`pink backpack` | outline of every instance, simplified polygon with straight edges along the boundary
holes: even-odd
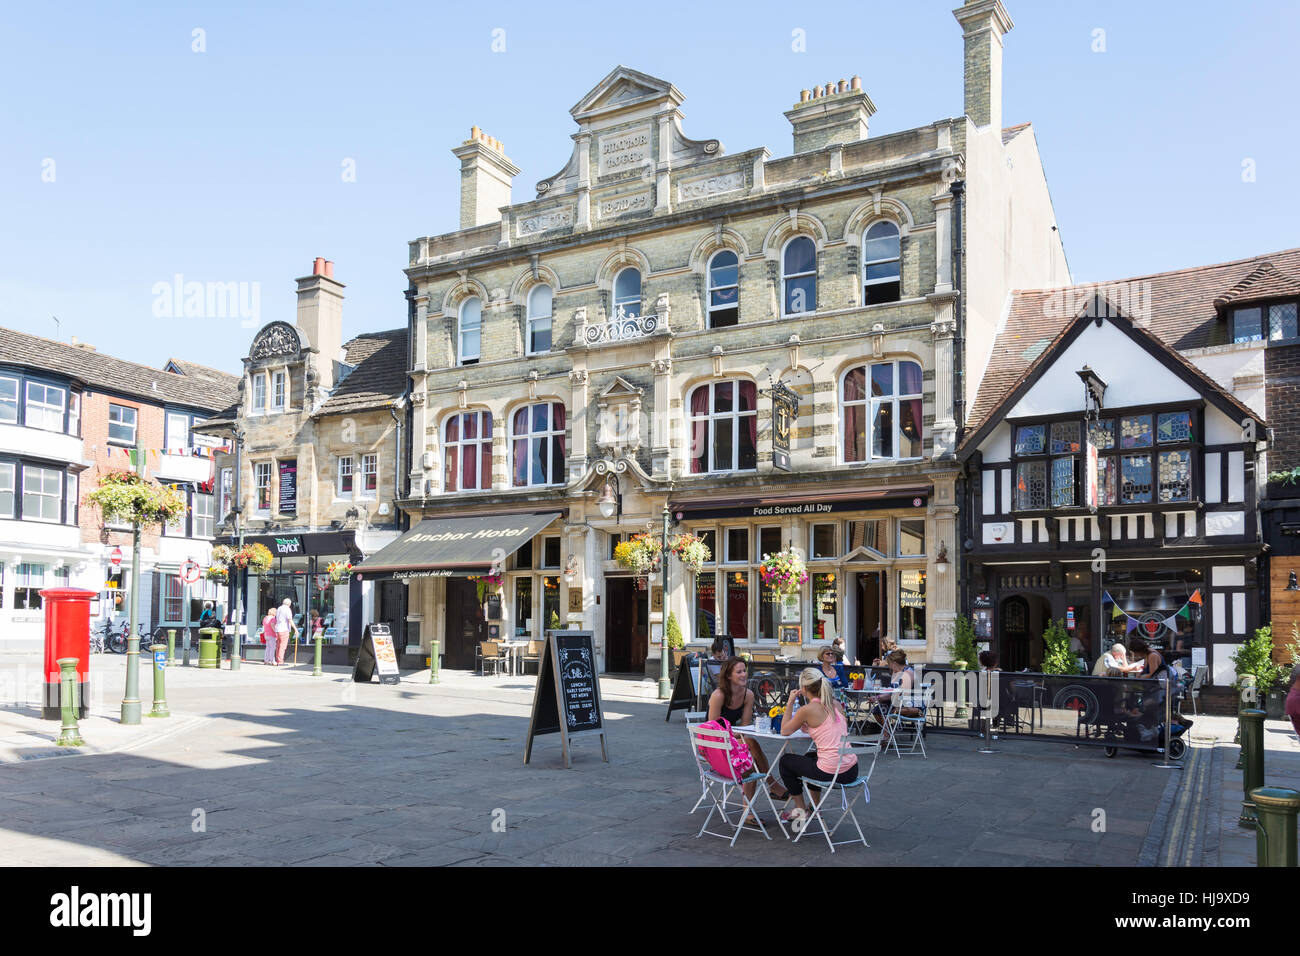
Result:
[[[752,771],[754,766],[752,756],[746,743],[731,732],[731,725],[725,717],[700,724],[701,729],[718,731],[727,730],[731,744],[730,751],[712,747],[701,748],[713,771],[729,779],[740,779]]]

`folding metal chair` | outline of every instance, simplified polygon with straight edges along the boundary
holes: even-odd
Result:
[[[835,755],[837,767],[846,751],[857,749],[871,753],[871,763],[863,774],[861,764],[863,758],[859,758],[859,775],[850,783],[839,782],[839,770],[829,782],[813,778],[801,777],[811,811],[797,832],[793,842],[797,843],[812,827],[815,821],[833,854],[836,846],[861,842],[863,846],[869,846],[853,811],[854,804],[860,799],[870,802],[868,783],[880,752],[880,746],[874,742],[855,741],[847,737],[842,737]],[[840,795],[841,812],[834,824],[828,828],[823,813],[831,796],[836,793]],[[858,836],[856,840],[833,841],[832,836],[846,819],[851,820]],[[814,799],[809,788],[820,790],[820,799]]]
[[[895,697],[896,703],[893,711],[889,716],[888,737],[887,749],[891,749],[901,758],[904,752],[900,749],[899,740],[900,736],[904,737],[904,744],[911,744],[906,752],[910,754],[916,753],[918,748],[923,757],[927,757],[924,742],[924,731],[926,724],[926,716],[933,703],[934,687],[928,684],[919,689],[902,692]],[[903,714],[904,709],[919,709],[919,716],[908,716]]]
[[[700,774],[704,795],[711,799],[712,807],[696,837],[707,834],[727,839],[728,835],[707,829],[717,813],[727,827],[733,826],[728,814],[727,803],[733,788],[740,791],[740,811],[728,844],[734,846],[747,816],[752,813],[759,793],[765,797],[783,835],[788,836],[767,788],[764,784],[765,775],[755,770],[740,778],[735,775],[725,776],[713,770],[706,753],[711,750],[722,750],[727,756],[729,766],[733,740],[729,732],[721,729],[705,728],[699,725],[687,725],[692,749]],[[744,795],[743,784],[755,783],[755,796],[751,798]],[[760,818],[753,813],[762,834],[770,841],[771,836]]]

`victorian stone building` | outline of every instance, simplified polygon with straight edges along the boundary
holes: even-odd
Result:
[[[359,561],[396,538],[402,517],[395,503],[404,473],[406,371],[410,363],[408,327],[342,339],[343,284],[333,277],[333,263],[317,258],[310,275],[297,280],[297,322],[273,321],[258,331],[253,339],[239,386],[238,400],[204,423],[200,430],[227,438],[231,449],[216,461],[219,544],[237,543],[235,505],[240,501],[244,541],[265,544],[276,560],[268,573],[230,582],[243,590],[243,606],[252,632],[267,609],[290,597],[301,628],[315,610],[324,620],[329,659],[346,659],[346,645],[357,642],[363,621],[389,621],[400,635],[406,617],[403,588],[371,589],[355,579],[330,580],[329,564]]]
[[[843,636],[852,655],[867,658],[888,635],[919,660],[942,660],[956,607],[958,434],[1011,288],[1069,281],[1033,132],[1027,125],[1002,128],[1000,51],[1011,22],[999,0],[979,0],[954,11],[965,35],[964,112],[883,137],[868,134],[876,105],[857,78],[810,85],[785,112],[793,132],[793,154],[777,157],[764,146],[729,154],[717,140],[687,138],[682,128],[682,93],[669,82],[622,66],[611,71],[570,110],[572,148],[557,171],[538,182],[533,199],[513,203],[515,167],[498,141],[477,128],[453,152],[461,162],[461,228],[411,242],[407,271],[414,299],[410,492],[398,502],[414,525],[404,540],[365,562],[364,579],[405,581],[424,640],[441,639],[446,666],[471,666],[475,643],[490,636],[536,638],[556,623],[592,630],[604,669],[630,672],[657,665],[666,610],[675,614],[688,641],[728,633],[742,651],[776,651],[779,637],[806,646]],[[660,523],[666,507],[674,529],[704,537],[713,560],[696,575],[672,560],[668,595],[653,581],[637,581],[612,558],[617,542]],[[783,602],[758,579],[762,556],[791,547],[806,557],[810,577],[795,601]],[[500,571],[504,598],[485,607],[469,576]]]

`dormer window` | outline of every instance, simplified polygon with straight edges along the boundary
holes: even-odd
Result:
[[[1292,342],[1300,337],[1300,329],[1297,322],[1298,304],[1295,301],[1242,307],[1231,309],[1231,340],[1235,344],[1263,341],[1270,343]]]

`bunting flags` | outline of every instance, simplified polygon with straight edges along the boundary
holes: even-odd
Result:
[[[1178,618],[1183,617],[1190,623],[1191,619],[1190,604],[1202,605],[1201,593],[1198,588],[1175,613],[1166,617],[1159,621],[1149,620],[1145,622],[1145,627],[1148,635],[1154,634],[1158,624],[1172,631],[1178,630]],[[1114,597],[1107,592],[1103,592],[1103,600],[1110,600],[1113,608],[1111,616],[1112,620],[1122,616],[1126,618],[1125,633],[1130,633],[1144,623],[1141,619],[1130,614],[1122,609]]]

